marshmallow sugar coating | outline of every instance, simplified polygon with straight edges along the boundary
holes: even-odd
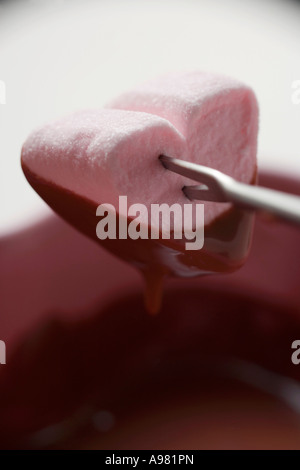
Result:
[[[79,112],[38,129],[31,134],[22,149],[22,166],[27,170],[48,182],[56,185],[98,205],[104,203],[111,204],[118,209],[119,205],[119,195],[127,195],[128,205],[137,203],[145,205],[149,211],[152,203],[166,202],[171,205],[176,202],[184,204],[187,200],[181,190],[182,184],[180,176],[169,173],[168,178],[158,158],[160,154],[171,154],[180,158],[185,152],[185,140],[181,135],[167,120],[147,113],[105,109]],[[145,217],[144,223],[148,224],[147,212],[141,214],[141,218]]]
[[[172,73],[145,83],[128,92],[123,94],[107,105],[112,108],[147,112],[167,119],[184,136],[186,143],[186,152],[181,158],[216,169],[245,183],[254,182],[256,171],[257,135],[258,131],[258,107],[256,98],[253,92],[249,87],[234,79],[220,75],[196,71],[190,72]],[[206,202],[205,207],[205,223],[209,224],[213,220],[228,209],[229,205]]]
[[[22,148],[22,167],[28,181],[41,197],[61,216],[75,227],[117,255],[134,264],[143,272],[148,288],[146,292],[146,303],[150,312],[159,310],[161,280],[166,274],[189,277],[210,272],[230,272],[243,265],[249,250],[253,221],[253,215],[224,204],[204,203],[204,248],[197,251],[185,251],[185,238],[179,239],[112,239],[98,240],[95,228],[99,220],[96,215],[98,205],[109,204],[119,209],[119,196],[127,196],[128,205],[142,204],[149,210],[140,214],[141,223],[147,225],[150,234],[153,227],[148,217],[152,204],[191,204],[182,191],[183,186],[192,182],[163,168],[158,158],[162,154],[211,166],[247,183],[254,182],[256,170],[257,106],[253,91],[233,80],[200,73],[186,75],[173,75],[145,85],[116,99],[110,108],[79,112],[39,128],[30,135]],[[121,209],[117,214],[118,222],[129,224],[128,214]],[[182,225],[176,215],[171,221],[171,229],[178,233]],[[169,232],[170,226],[158,225],[157,230]]]

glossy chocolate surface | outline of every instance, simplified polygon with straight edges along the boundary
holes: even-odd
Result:
[[[73,320],[62,311],[54,311],[46,316],[41,310],[40,322],[31,322],[26,334],[10,345],[9,363],[0,369],[0,417],[1,421],[0,444],[1,448],[102,448],[106,449],[165,448],[300,448],[300,422],[297,401],[300,378],[300,367],[291,362],[291,343],[300,337],[300,301],[299,290],[300,268],[300,233],[294,228],[267,219],[257,219],[250,258],[242,269],[230,275],[184,280],[177,279],[168,283],[160,314],[154,317],[148,315],[143,305],[141,289],[139,285],[128,294],[120,287],[133,275],[130,267],[110,261],[117,271],[110,270],[109,259],[103,251],[103,270],[96,275],[102,297],[101,283],[112,286],[110,296]],[[260,183],[300,194],[300,182],[268,175],[262,178]],[[56,280],[56,287],[65,283],[64,268],[70,272],[75,268],[65,266]],[[72,247],[76,259],[76,249],[89,251],[83,241]],[[58,259],[63,257],[63,245],[57,252]],[[67,234],[72,244],[72,230]],[[91,263],[91,280],[95,271]],[[49,242],[44,248],[53,250]],[[87,295],[83,284],[82,296]]]

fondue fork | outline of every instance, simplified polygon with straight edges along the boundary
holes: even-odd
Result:
[[[204,166],[163,155],[159,157],[162,164],[166,169],[198,182],[199,185],[184,186],[182,189],[185,195],[191,200],[211,201],[224,203],[229,202],[243,209],[248,209],[268,213],[289,222],[300,225],[300,197],[268,188],[242,183],[227,175],[217,170]]]

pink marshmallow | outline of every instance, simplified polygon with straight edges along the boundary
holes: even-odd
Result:
[[[182,187],[193,182],[164,169],[158,159],[159,155],[163,154],[196,162],[218,169],[248,184],[255,177],[256,163],[256,145],[258,113],[255,96],[249,88],[230,78],[198,72],[188,73],[172,74],[139,87],[115,100],[110,106],[123,109],[104,109],[79,112],[38,129],[30,135],[22,149],[22,160],[27,169],[40,178],[68,190],[97,204],[111,203],[118,209],[118,195],[127,195],[129,205],[137,203],[145,205],[150,215],[150,205],[154,203],[181,204],[189,203],[182,191]],[[205,225],[210,223],[229,208],[228,204],[205,203]],[[173,229],[178,229],[175,218]],[[148,224],[148,219],[145,213],[144,222]],[[163,231],[169,227],[162,227]]]
[[[198,71],[184,73],[174,73],[148,82],[122,95],[109,104],[108,107],[137,111],[142,111],[160,116],[170,121],[186,139],[187,151],[181,158],[210,167],[217,169],[247,184],[254,180],[256,169],[257,136],[258,128],[258,108],[255,96],[251,89],[238,81],[228,77]],[[205,203],[205,222],[208,223],[229,208],[228,204]]]
[[[127,195],[128,206],[136,203],[144,204],[149,211],[151,203],[159,203],[188,202],[181,190],[182,185],[180,176],[173,174],[167,175],[158,158],[162,154],[171,154],[180,158],[185,153],[185,140],[169,122],[157,116],[140,112],[106,109],[79,112],[58,121],[46,125],[33,132],[24,144],[22,151],[22,162],[30,172],[50,183],[54,184],[68,190],[97,204],[113,204],[118,211],[119,195]],[[145,216],[144,222],[149,223]]]

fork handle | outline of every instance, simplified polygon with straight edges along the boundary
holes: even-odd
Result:
[[[235,180],[230,182],[230,185],[226,185],[225,191],[228,201],[232,202],[239,207],[267,212],[277,217],[298,225],[300,225],[300,197],[283,192],[259,186],[253,186],[238,182]]]

